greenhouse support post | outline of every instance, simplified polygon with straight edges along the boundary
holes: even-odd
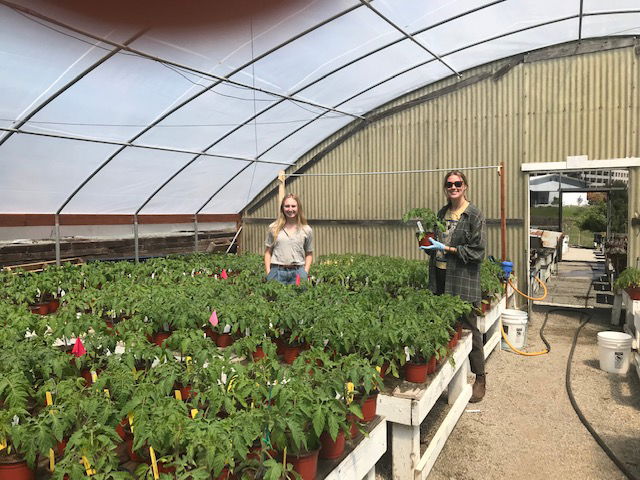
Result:
[[[501,227],[501,257],[502,261],[506,261],[507,250],[506,239],[506,205],[505,199],[506,195],[505,178],[505,171],[504,162],[502,162],[499,167],[500,185],[500,205]]]
[[[59,216],[57,212],[54,216],[55,220],[55,251],[56,265],[59,266],[61,265],[60,241],[60,235]]]
[[[278,176],[278,183],[279,181],[278,190],[278,208],[280,204],[281,205],[285,195],[285,172],[284,170],[280,170]]]
[[[137,214],[134,214],[133,218],[134,222],[133,227],[134,225],[134,252],[135,262],[139,264],[139,246],[138,225],[138,219]]]
[[[199,237],[198,226],[197,214],[198,213],[194,214],[194,252],[197,253],[198,251],[198,235]]]

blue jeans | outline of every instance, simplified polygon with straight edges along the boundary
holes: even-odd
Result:
[[[300,277],[300,281],[304,282],[308,279],[308,275],[304,269],[304,266],[300,266],[296,269],[287,269],[281,268],[277,265],[272,265],[269,273],[266,278],[268,280],[274,280],[284,284],[290,285],[294,285],[296,281],[296,276],[299,275]]]

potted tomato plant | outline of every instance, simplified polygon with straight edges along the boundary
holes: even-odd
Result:
[[[417,207],[409,210],[403,214],[402,221],[406,223],[410,220],[418,220],[425,231],[417,231],[417,239],[421,247],[422,246],[431,246],[430,238],[435,238],[438,231],[443,232],[447,229],[445,225],[437,216],[437,213],[428,208]]]

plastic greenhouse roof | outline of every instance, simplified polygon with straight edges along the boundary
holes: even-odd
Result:
[[[0,213],[22,213],[179,214],[239,212],[286,167],[337,130],[353,122],[360,122],[375,108],[413,90],[487,62],[552,45],[585,38],[640,34],[640,6],[637,0],[498,0],[289,0],[217,2],[200,0],[191,2],[125,1],[102,2],[26,0],[0,1]],[[88,10],[86,4],[103,3],[102,10]],[[233,3],[233,13],[216,7]]]

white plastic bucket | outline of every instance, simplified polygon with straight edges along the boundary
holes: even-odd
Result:
[[[597,340],[599,355],[600,368],[606,372],[620,374],[626,374],[629,367],[630,361],[632,342],[632,336],[626,333],[611,331],[605,331],[597,333]]]
[[[509,341],[514,348],[521,349],[526,346],[526,341],[528,317],[527,312],[511,309],[505,309],[502,314],[501,318],[503,327]],[[506,350],[510,350],[510,348],[503,339],[502,342],[502,349]]]

